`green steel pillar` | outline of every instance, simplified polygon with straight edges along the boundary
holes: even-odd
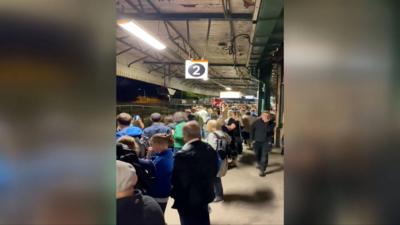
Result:
[[[259,68],[258,73],[259,84],[258,88],[259,92],[258,105],[258,114],[261,114],[262,111],[271,109],[270,108],[270,97],[271,87],[270,82],[272,70],[272,66],[271,63],[265,63]]]
[[[258,115],[260,115],[262,110],[264,107],[264,84],[263,82],[259,82],[258,87]]]

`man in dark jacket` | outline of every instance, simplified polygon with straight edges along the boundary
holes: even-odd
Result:
[[[252,125],[250,135],[251,133],[251,139],[253,142],[253,148],[255,152],[257,161],[257,167],[260,171],[259,176],[266,176],[266,170],[268,163],[268,155],[272,148],[272,139],[273,141],[275,123],[272,119],[268,111],[264,111],[261,115],[261,117],[256,120]]]
[[[175,200],[172,207],[177,209],[180,217],[181,225],[210,225],[210,220],[208,210],[208,203],[212,202],[215,196],[213,187],[215,177],[218,171],[217,168],[218,160],[216,151],[208,144],[201,141],[201,133],[199,124],[195,121],[190,121],[185,124],[183,128],[184,140],[185,144],[180,151],[176,153],[172,178],[172,186],[171,197]]]

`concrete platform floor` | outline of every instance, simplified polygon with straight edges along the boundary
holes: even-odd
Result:
[[[224,202],[210,203],[211,211],[210,216],[212,225],[232,225],[255,224],[260,225],[279,224],[283,224],[284,187],[283,157],[280,153],[280,149],[274,149],[269,155],[269,165],[267,169],[268,174],[264,177],[260,177],[256,168],[255,157],[253,151],[245,150],[239,159],[239,163],[237,168],[230,169],[227,174],[222,179],[224,190]],[[170,208],[174,200],[170,198],[165,214],[165,218],[168,225],[175,225],[180,224],[177,210]]]

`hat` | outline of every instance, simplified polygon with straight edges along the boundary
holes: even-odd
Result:
[[[153,113],[150,115],[150,119],[153,121],[160,121],[161,119],[161,114],[159,113]]]
[[[137,181],[137,177],[135,168],[130,164],[122,161],[117,160],[116,165],[116,192],[122,192],[128,190],[136,185]]]

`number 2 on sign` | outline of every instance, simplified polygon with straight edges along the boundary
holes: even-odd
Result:
[[[195,76],[202,75],[198,72],[200,71],[200,67],[198,65],[194,65],[193,68],[194,70],[193,75],[197,75]]]

